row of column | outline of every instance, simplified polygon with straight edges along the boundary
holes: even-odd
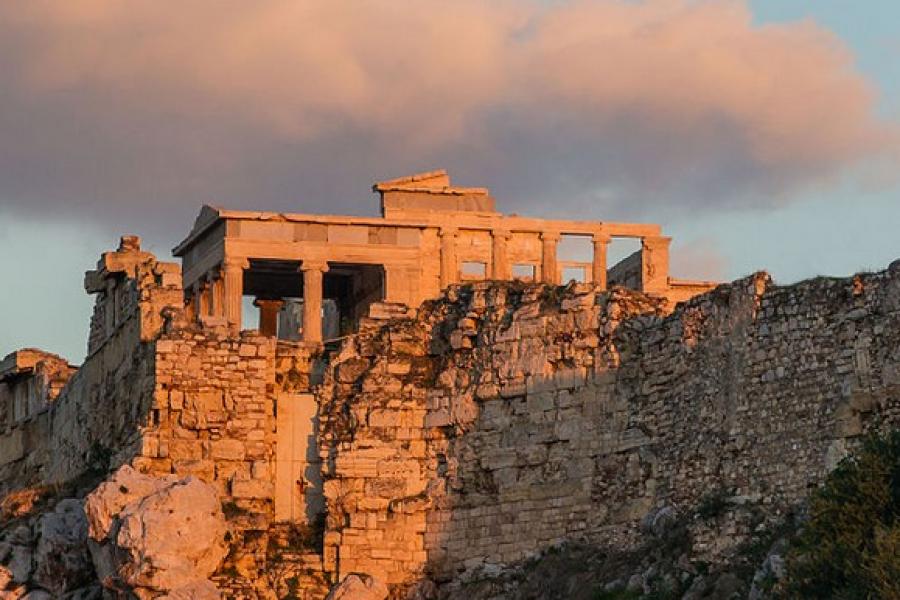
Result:
[[[192,292],[192,304],[198,318],[205,315],[225,318],[229,325],[239,330],[241,329],[244,270],[249,268],[249,259],[228,257],[222,263],[220,268],[212,271],[202,280],[195,283]],[[327,261],[304,260],[299,268],[303,281],[303,340],[320,343],[322,339],[323,277],[328,268]],[[259,330],[265,335],[276,336],[278,313],[284,303],[282,299],[270,298],[257,298],[254,303],[260,310]]]
[[[456,251],[456,242],[459,232],[454,228],[442,228],[439,233],[441,242],[441,260],[440,279],[441,289],[459,281],[459,268]],[[507,280],[512,278],[511,265],[508,256],[508,242],[512,235],[510,231],[492,230],[492,258],[490,266],[490,279]],[[559,272],[557,256],[557,246],[561,236],[558,232],[541,232],[540,237],[542,245],[541,264],[541,282],[559,284]],[[607,287],[607,252],[610,236],[596,233],[593,237],[592,281],[603,289]]]

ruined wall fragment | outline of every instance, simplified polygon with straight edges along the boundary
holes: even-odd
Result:
[[[639,520],[661,506],[692,507],[712,492],[763,506],[774,515],[798,504],[866,430],[900,425],[900,263],[887,271],[844,279],[819,279],[778,288],[762,273],[688,301],[667,317],[662,302],[624,289],[601,294],[586,286],[551,287],[493,283],[451,288],[444,300],[424,305],[415,317],[372,322],[335,357],[321,396],[328,522],[324,563],[339,574],[362,570],[399,588],[429,578],[440,582],[513,563],[564,540],[580,539],[625,547],[634,542]],[[696,539],[697,550],[713,561],[738,545],[745,524],[737,524],[729,537]]]

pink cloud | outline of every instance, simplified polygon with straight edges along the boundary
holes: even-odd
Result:
[[[799,187],[816,184],[864,163],[894,156],[897,124],[881,122],[874,114],[875,89],[854,68],[852,54],[838,38],[811,21],[756,27],[744,1],[600,0],[543,5],[533,1],[370,0],[352,3],[280,0],[193,0],[174,7],[157,1],[34,0],[0,5],[0,71],[6,91],[0,98],[0,134],[5,141],[0,159],[0,199],[22,207],[81,206],[94,210],[206,200],[280,208],[298,197],[334,209],[329,193],[344,199],[364,181],[429,166],[455,167],[472,184],[488,184],[528,204],[591,209],[680,206],[764,206],[783,202]]]
[[[728,261],[722,252],[715,239],[710,237],[701,237],[683,243],[676,240],[673,245],[670,257],[670,270],[673,276],[681,278],[716,281],[725,281],[728,276]]]

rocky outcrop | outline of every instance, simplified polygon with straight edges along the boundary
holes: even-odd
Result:
[[[375,578],[369,575],[352,573],[348,575],[328,593],[326,600],[385,600],[388,596],[388,590],[386,586]]]
[[[0,598],[19,599],[65,598],[69,600],[91,600],[99,597],[100,591],[87,547],[87,525],[82,500],[74,498],[59,499],[43,498],[39,510],[35,504],[30,511],[16,513],[10,520],[0,523]],[[36,491],[34,497],[42,497]]]
[[[125,465],[87,497],[85,505],[89,527],[89,544],[98,576],[105,587],[114,590],[131,590],[140,597],[147,598],[165,595],[171,598],[209,598],[219,595],[208,579],[226,555],[225,535],[227,527],[215,489],[192,476],[180,480],[177,476],[157,477],[144,475]]]
[[[79,588],[89,583],[93,576],[93,568],[87,548],[87,523],[82,502],[76,499],[67,499],[58,503],[54,511],[41,516],[36,529],[35,571],[31,579],[39,586],[59,596],[66,592]]]

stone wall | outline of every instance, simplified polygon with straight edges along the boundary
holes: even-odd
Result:
[[[47,361],[30,376],[30,383],[43,398],[31,402],[41,409],[31,411],[28,419],[14,424],[0,442],[0,446],[16,451],[6,455],[0,470],[0,489],[8,490],[31,485],[57,484],[80,477],[89,472],[103,472],[132,458],[140,449],[142,428],[147,427],[155,376],[153,340],[162,329],[170,312],[180,310],[182,298],[178,265],[156,261],[152,254],[141,251],[139,238],[125,236],[117,251],[104,253],[95,269],[85,274],[86,291],[97,295],[85,362],[77,369],[57,365],[61,360],[53,362],[53,378],[45,373]],[[0,398],[4,403],[9,414],[9,398]]]
[[[559,287],[519,282],[485,282],[451,286],[443,297],[412,311],[398,304],[374,303],[358,332],[329,354],[318,347],[231,329],[220,320],[189,321],[175,265],[158,262],[130,237],[86,276],[86,288],[98,295],[86,362],[65,382],[48,376],[40,411],[9,426],[0,439],[2,489],[63,482],[126,464],[155,475],[194,476],[214,486],[228,524],[228,554],[213,579],[229,597],[248,598],[302,591],[308,598],[322,597],[327,578],[339,579],[352,572],[365,572],[392,586],[395,595],[426,580],[442,585],[482,573],[493,573],[564,541],[579,540],[628,548],[636,543],[638,522],[658,509],[689,510],[713,494],[756,505],[777,516],[797,505],[867,430],[900,425],[900,261],[884,272],[778,287],[763,273],[729,284],[672,309],[665,299],[619,288],[604,293],[585,283]],[[730,553],[750,525],[734,520],[731,535],[698,531],[695,548],[712,562]],[[324,536],[318,531],[317,506],[325,496]]]
[[[689,508],[715,493],[780,514],[799,503],[867,429],[898,426],[900,417],[900,262],[887,271],[844,279],[817,279],[786,287],[775,286],[764,273],[721,287],[666,314],[661,301],[621,289],[600,295],[584,284],[560,288],[483,283],[449,290],[447,299],[423,306],[416,317],[371,322],[335,356],[321,396],[323,458],[328,515],[324,564],[340,574],[365,571],[399,588],[427,577],[439,581],[501,567],[565,540],[580,539],[626,547],[633,542],[640,519],[659,507]],[[735,548],[745,524],[734,524],[734,535],[697,539],[697,547],[715,561]]]

